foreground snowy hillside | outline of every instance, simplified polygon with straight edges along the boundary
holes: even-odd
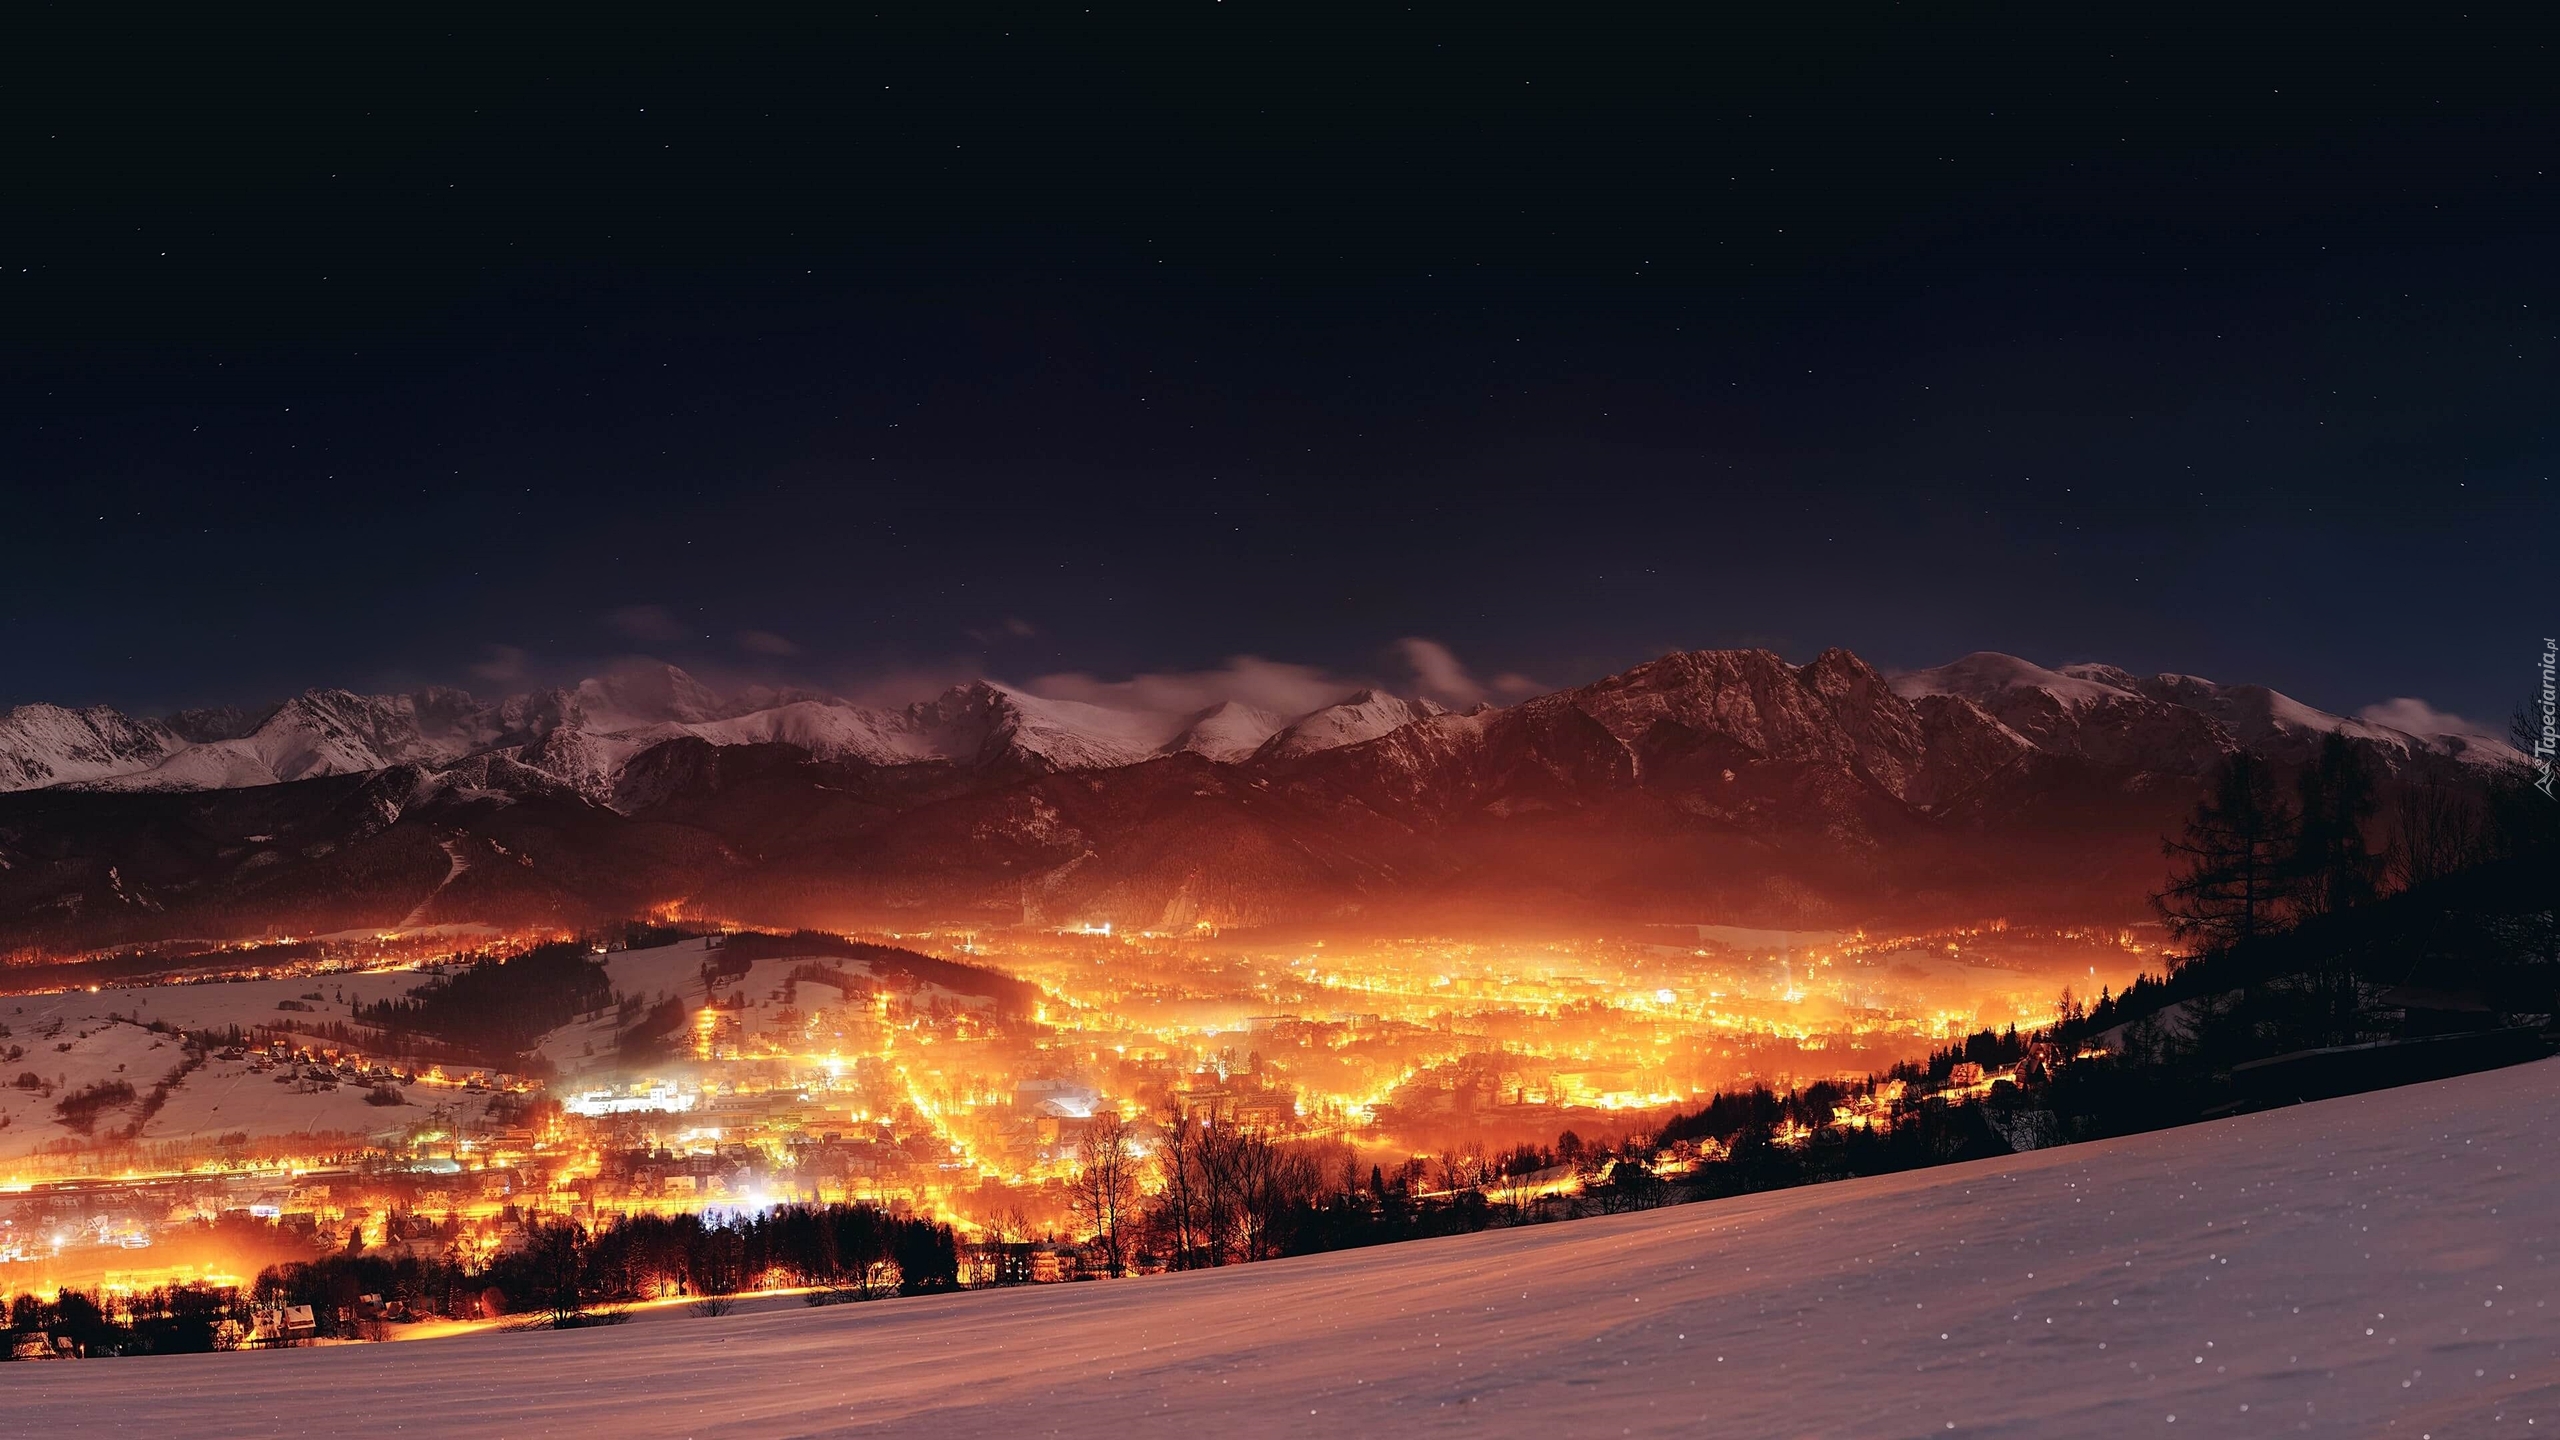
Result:
[[[11,1429],[27,1434],[309,1434],[723,1436],[848,1434],[1673,1436],[2534,1435],[2560,1424],[2560,1299],[2552,1282],[2560,1191],[2549,1113],[2560,1104],[2560,1061],[2112,1142],[1676,1209],[1160,1278],[702,1319],[664,1311],[624,1328],[553,1334],[489,1333],[404,1345],[25,1367],[9,1375]]]

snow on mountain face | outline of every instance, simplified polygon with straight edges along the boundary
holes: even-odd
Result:
[[[663,722],[687,724],[716,720],[730,713],[723,707],[720,697],[685,671],[673,665],[625,665],[603,676],[582,680],[572,693],[579,710],[595,728],[616,730]]]
[[[2530,764],[2528,758],[2510,742],[2509,738],[2457,715],[2443,712],[2415,697],[2399,697],[2367,706],[2358,713],[2361,720],[2422,739],[2458,757],[2476,753],[2514,765]]]
[[[678,726],[666,725],[639,730],[608,733],[561,726],[515,750],[516,761],[559,782],[600,803],[607,802],[626,763],[647,748],[685,733]]]
[[[682,726],[682,730],[718,745],[777,743],[793,745],[823,759],[856,759],[877,765],[950,758],[933,745],[931,736],[904,724],[904,717],[834,701],[800,700],[719,720]]]
[[[1221,763],[1236,763],[1247,759],[1287,723],[1284,717],[1230,699],[1192,715],[1182,731],[1162,747],[1166,753],[1195,753]]]
[[[1426,698],[1408,700],[1374,689],[1364,689],[1342,700],[1313,712],[1277,731],[1255,752],[1255,759],[1291,760],[1322,751],[1369,741],[1414,722],[1448,713],[1444,707]]]
[[[1134,763],[1152,756],[1171,739],[1179,722],[1154,715],[1110,709],[1079,701],[1042,698],[992,682],[981,681],[954,688],[935,700],[907,708],[907,722],[947,757],[984,766],[1008,763],[1049,770],[1101,768]]]
[[[1533,725],[1569,724],[1575,714],[1599,728],[1637,766],[1645,753],[1666,745],[1677,751],[1707,739],[1758,759],[1862,772],[1894,796],[1908,798],[1923,758],[1921,720],[1872,668],[1844,650],[1828,650],[1809,664],[1795,667],[1768,650],[1679,652],[1585,686],[1523,702],[1512,712]]]
[[[282,705],[269,705],[261,708],[227,706],[178,711],[164,718],[163,723],[185,741],[192,744],[239,738],[250,734]]]
[[[2086,665],[2055,672],[2019,658],[1995,652],[1975,652],[1948,664],[1894,678],[1892,688],[1907,700],[1934,693],[1959,696],[1990,709],[2019,690],[2038,690],[2067,709],[2079,709],[2132,695],[2132,677],[2114,667]]]
[[[460,691],[434,690],[406,696],[360,696],[344,691],[311,691],[288,702],[246,736],[184,747],[149,768],[92,780],[95,789],[222,789],[278,783],[314,776],[368,772],[406,763],[441,764],[484,748],[497,736],[485,725],[485,712]]]
[[[2243,747],[2285,760],[2306,760],[2326,734],[2336,733],[2402,754],[2446,756],[2474,763],[2511,763],[2519,757],[2498,742],[2470,733],[2419,734],[2367,719],[2352,719],[2322,711],[2260,685],[2221,685],[2198,677],[2170,674],[2139,678],[2111,665],[2077,664],[2054,670],[1996,652],[1978,652],[1944,666],[1902,675],[1891,683],[1905,699],[1945,695],[1966,700],[2041,748],[2154,769],[2196,769],[2222,754]]]
[[[1164,754],[1193,753],[1224,763],[1288,761],[1373,740],[1448,712],[1435,703],[1367,689],[1294,719],[1230,700],[1187,716],[1122,710],[977,681],[895,711],[804,692],[754,690],[727,701],[675,666],[633,664],[575,686],[486,701],[444,687],[385,697],[317,689],[269,710],[188,711],[164,721],[38,704],[0,714],[0,791],[68,784],[117,790],[238,788],[408,764],[433,769],[497,751],[602,803],[624,765],[651,746],[690,735],[718,745],[782,744],[822,759],[884,766],[932,761],[1014,774],[1121,767]],[[2408,700],[2350,719],[2319,711],[2259,685],[2225,686],[2183,675],[2138,678],[2111,665],[2079,664],[2053,669],[1989,651],[1887,681],[1855,656],[1834,650],[1799,668],[1763,651],[1680,654],[1518,707],[1525,719],[1577,709],[1636,756],[1655,725],[1725,737],[1769,758],[1850,763],[1902,798],[1922,804],[2030,749],[2155,772],[2198,774],[2243,745],[2286,761],[2308,758],[2324,735],[2339,732],[2389,751],[2486,764],[2519,762],[2510,746]]]
[[[2254,748],[2282,747],[2284,742],[2333,732],[2405,749],[2413,737],[2382,727],[2320,711],[2260,685],[2223,686],[2197,677],[2166,674],[2135,682],[2143,694],[2211,716],[2244,745]]]
[[[0,714],[0,790],[29,789],[118,775],[156,765],[188,742],[161,722],[134,719],[104,705],[78,710],[47,704],[29,704]]]

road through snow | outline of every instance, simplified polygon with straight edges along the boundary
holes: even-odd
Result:
[[[702,1318],[685,1315],[570,1333],[485,1333],[411,1344],[10,1367],[0,1373],[0,1430],[14,1435],[937,1436],[1623,1436],[2536,1435],[2560,1428],[2560,1154],[2560,1061],[2022,1157],[1651,1212],[1167,1277]]]

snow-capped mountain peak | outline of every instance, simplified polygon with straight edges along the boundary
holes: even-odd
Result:
[[[615,730],[662,722],[689,724],[719,719],[726,713],[720,696],[681,668],[667,664],[651,662],[619,666],[602,676],[582,680],[573,691],[580,708],[596,728]]]
[[[2522,757],[2494,739],[2451,726],[2426,735],[2370,718],[2351,718],[2323,711],[2260,684],[2221,684],[2196,676],[2167,673],[2139,678],[2116,666],[2084,663],[2050,669],[1998,652],[1976,652],[1949,664],[1896,677],[1892,688],[1908,700],[1939,694],[1966,699],[2039,747],[2163,769],[2193,769],[2212,754],[2246,747],[2285,760],[2305,760],[2327,734],[2338,734],[2405,755],[2435,755],[2476,763],[2514,763]],[[2172,756],[2185,764],[2158,763]]]
[[[1445,707],[1427,698],[1405,699],[1374,688],[1364,688],[1334,703],[1312,712],[1274,733],[1256,752],[1257,759],[1286,760],[1374,739],[1414,722],[1448,713]]]
[[[118,790],[230,789],[409,765],[432,771],[494,753],[602,800],[632,757],[667,741],[691,736],[721,746],[776,743],[825,761],[884,766],[930,762],[1011,775],[1110,768],[1186,752],[1224,763],[1285,762],[1374,740],[1448,712],[1433,701],[1364,688],[1304,715],[1285,716],[1230,699],[1184,715],[1116,708],[979,679],[900,709],[875,708],[809,691],[754,690],[725,698],[679,667],[631,663],[575,686],[486,700],[443,686],[389,696],[316,688],[270,708],[187,711],[166,720],[133,718],[110,708],[27,704],[0,715],[0,791],[67,785]],[[1991,651],[1885,681],[1848,652],[1830,652],[1801,668],[1757,651],[1669,656],[1581,689],[1524,703],[1527,713],[1577,705],[1630,747],[1659,719],[1731,735],[1764,754],[1827,754],[1846,745],[1888,786],[1927,788],[1943,732],[1992,749],[2036,750],[2145,771],[2196,775],[2239,747],[2298,762],[2333,732],[2402,756],[2514,765],[2522,758],[2496,737],[2414,700],[2395,700],[2352,718],[2321,711],[2266,687],[2167,674],[2144,677],[2095,662],[2050,667]]]
[[[1131,763],[1151,756],[1171,738],[1174,726],[1162,717],[1112,709],[1086,702],[1042,697],[999,683],[981,680],[955,687],[930,702],[908,707],[908,721],[942,756],[981,765],[1009,764],[1037,770],[1090,769]]]
[[[1202,710],[1189,717],[1182,730],[1162,748],[1169,753],[1193,752],[1215,761],[1234,763],[1248,758],[1288,722],[1285,717],[1233,700],[1228,700]]]
[[[162,722],[135,719],[104,705],[75,710],[49,703],[22,705],[0,715],[0,790],[28,789],[101,778],[147,768],[186,746],[187,740]]]
[[[1908,700],[1931,694],[1955,695],[1990,708],[1997,699],[2023,689],[2040,691],[2065,707],[2074,709],[2133,696],[2133,678],[2122,670],[2106,665],[2073,665],[2055,671],[2007,654],[1980,650],[1945,665],[1896,677],[1891,683],[1895,692]]]

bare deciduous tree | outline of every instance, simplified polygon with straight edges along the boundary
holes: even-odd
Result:
[[[1169,1101],[1161,1127],[1165,1137],[1157,1158],[1161,1187],[1156,1216],[1174,1268],[1192,1268],[1211,1261],[1207,1254],[1208,1210],[1205,1181],[1200,1162],[1201,1124],[1183,1109],[1178,1098]]]
[[[1075,1211],[1104,1252],[1108,1273],[1116,1277],[1126,1273],[1139,1195],[1138,1160],[1125,1119],[1112,1109],[1092,1117],[1078,1146],[1078,1167],[1070,1190]]]
[[[2473,795],[2452,785],[2429,784],[2410,787],[2401,797],[2394,827],[2393,860],[2403,887],[2421,885],[2459,871],[2483,859],[2485,835],[2482,807]]]

